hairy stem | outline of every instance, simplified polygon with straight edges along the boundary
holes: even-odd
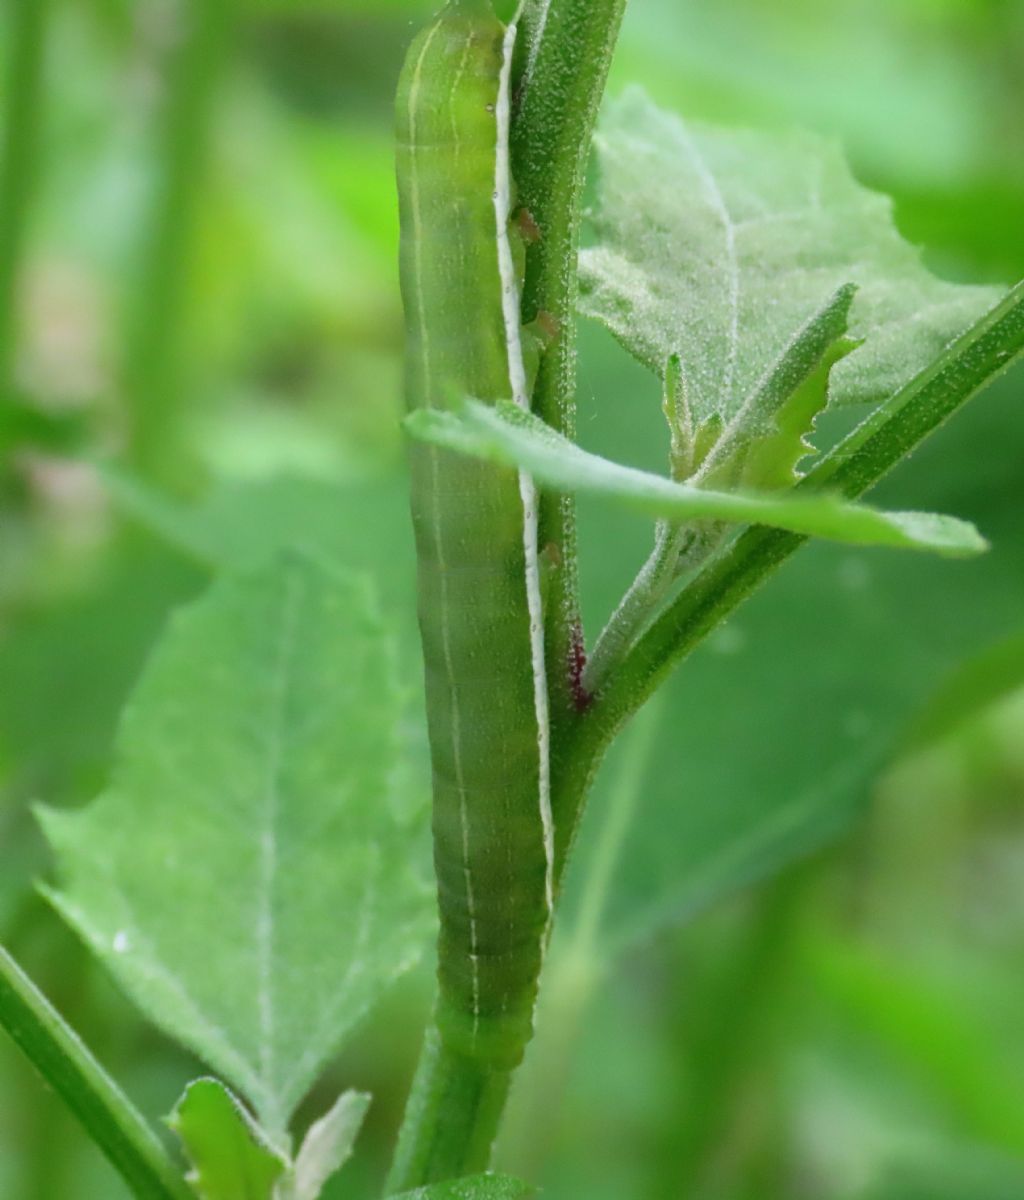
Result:
[[[606,687],[570,728],[562,754],[553,763],[552,791],[561,812],[578,821],[590,783],[606,750],[616,733],[693,649],[807,540],[805,536],[755,525],[705,568],[641,637]],[[932,364],[889,399],[819,462],[803,480],[797,490],[831,489],[851,499],[862,495],[962,406],[1024,354],[1024,283],[1018,285],[988,314],[967,331]],[[555,863],[559,873],[565,870],[565,853]]]
[[[90,1136],[140,1200],[195,1200],[183,1177],[145,1119],[8,953],[0,946],[0,1023],[81,1123]]]
[[[528,41],[527,59],[511,141],[513,174],[532,238],[528,240],[522,302],[524,324],[535,322],[546,345],[542,353],[531,406],[547,423],[572,438],[575,430],[577,258],[585,167],[597,114],[627,0],[528,0],[522,13]],[[582,656],[582,637],[577,590],[575,507],[571,498],[547,492],[540,498],[539,545],[553,548],[558,568],[551,577],[546,642],[553,749],[557,752],[560,728],[570,721],[578,701],[578,663]]]
[[[584,690],[589,696],[600,692],[620,661],[626,656],[641,634],[658,606],[665,598],[675,579],[681,552],[692,535],[688,529],[674,526],[666,520],[657,522],[654,548],[602,631],[588,660],[582,678]]]
[[[17,328],[18,294],[28,216],[36,172],[43,59],[49,0],[9,0],[7,63],[4,93],[5,97],[3,127],[0,133],[0,316],[0,401],[12,391]]]

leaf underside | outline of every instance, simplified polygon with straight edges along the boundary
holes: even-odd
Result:
[[[282,555],[266,567],[219,579],[204,598],[178,613],[158,646],[122,721],[113,779],[106,793],[80,813],[41,812],[41,820],[58,859],[62,888],[49,895],[145,1013],[199,1055],[251,1102],[271,1135],[283,1130],[294,1108],[343,1037],[392,979],[420,957],[433,926],[431,889],[427,886],[425,803],[411,818],[393,793],[401,747],[398,730],[402,707],[389,640],[363,578],[340,574],[300,555]]]
[[[344,1092],[329,1111],[310,1126],[297,1155],[294,1170],[294,1200],[317,1200],[327,1182],[349,1159],[370,1103],[370,1095],[355,1091]]]
[[[971,524],[955,518],[924,513],[882,511],[834,497],[761,493],[721,492],[677,482],[605,459],[581,449],[538,419],[509,402],[490,407],[469,400],[459,413],[425,409],[407,418],[407,426],[413,435],[457,451],[530,471],[539,483],[558,490],[602,495],[653,515],[681,522],[707,520],[767,524],[802,534],[855,544],[872,544],[934,551],[955,557],[981,552],[986,544]]]

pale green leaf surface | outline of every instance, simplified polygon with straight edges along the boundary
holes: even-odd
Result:
[[[372,1097],[367,1094],[349,1090],[342,1094],[329,1111],[309,1128],[295,1160],[293,1186],[294,1200],[317,1200],[325,1184],[349,1160]]]
[[[581,449],[535,417],[509,402],[492,407],[469,401],[459,413],[424,408],[409,416],[406,423],[413,435],[460,452],[528,470],[541,484],[568,492],[582,492],[609,497],[650,514],[679,521],[708,520],[763,524],[838,541],[929,550],[955,556],[978,553],[987,545],[972,525],[951,517],[916,512],[884,512],[834,497],[723,492],[681,483],[611,461]]]
[[[481,1175],[432,1185],[396,1196],[391,1200],[529,1200],[538,1194],[535,1188],[510,1176],[498,1175]]]
[[[186,504],[119,466],[103,464],[99,476],[120,511],[168,546],[212,572],[250,569],[265,563],[273,554],[286,550],[306,551],[343,568],[369,573],[380,598],[387,622],[398,638],[400,679],[407,698],[403,726],[405,753],[398,763],[406,778],[395,783],[413,807],[429,794],[430,774],[426,729],[422,716],[424,702],[415,595],[415,558],[406,479],[398,472],[365,480],[336,483],[286,474],[258,480],[216,482],[200,500]]]
[[[866,343],[834,369],[830,396],[835,403],[879,401],[910,379],[999,298],[997,289],[953,285],[933,277],[894,227],[891,202],[855,182],[838,147],[813,135],[726,130],[692,123],[656,107],[640,89],[632,88],[606,106],[596,139],[600,192],[592,217],[598,244],[581,252],[582,312],[605,323],[632,353],[660,376],[670,355],[679,354],[695,414],[701,421],[717,413],[727,420],[739,410],[793,335],[839,286],[853,282],[859,289],[852,308],[850,334]]]
[[[271,1145],[259,1127],[235,1096],[215,1079],[205,1078],[190,1082],[167,1122],[181,1139],[192,1167],[187,1179],[200,1200],[273,1200],[275,1184],[288,1169],[287,1159]]]
[[[392,979],[419,958],[432,928],[431,891],[424,879],[425,803],[412,816],[395,792],[401,705],[391,646],[364,579],[340,574],[304,557],[289,554],[256,571],[220,578],[204,597],[174,616],[124,714],[110,789],[81,813],[42,812],[43,825],[57,854],[62,886],[52,899],[147,1015],[201,1056],[252,1103],[272,1134],[280,1130],[340,1040]]]

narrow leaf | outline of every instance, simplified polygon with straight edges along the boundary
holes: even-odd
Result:
[[[221,577],[204,597],[177,615],[160,643],[122,720],[112,785],[84,812],[40,814],[57,856],[63,885],[51,898],[148,1016],[200,1055],[255,1107],[262,1124],[276,1136],[338,1043],[392,979],[414,962],[427,944],[433,921],[426,866],[425,804],[408,818],[395,790],[402,698],[396,682],[392,648],[364,579],[341,574],[305,557],[288,554],[255,571]]]
[[[286,1158],[273,1147],[264,1133],[234,1095],[215,1079],[205,1078],[190,1082],[167,1122],[181,1139],[193,1168],[188,1178],[200,1200],[273,1200],[275,1184],[289,1167]]]
[[[317,1200],[325,1184],[350,1158],[371,1099],[368,1094],[348,1090],[341,1095],[333,1107],[309,1128],[295,1162],[293,1187],[295,1200]]]
[[[537,1189],[513,1177],[494,1175],[481,1175],[432,1185],[392,1197],[392,1200],[530,1200],[538,1194]]]
[[[635,356],[660,375],[668,358],[677,353],[687,375],[698,423],[715,413],[730,421],[795,333],[841,285],[855,283],[859,290],[851,311],[851,335],[864,344],[832,372],[833,403],[879,401],[908,381],[997,300],[998,290],[954,285],[933,277],[895,228],[890,200],[857,184],[837,147],[813,135],[736,131],[695,124],[659,109],[635,87],[607,106],[596,137],[599,172],[598,200],[592,217],[599,245],[581,252],[582,311],[604,323]]]
[[[534,416],[507,402],[492,408],[469,401],[458,414],[439,410],[420,410],[405,421],[414,436],[468,455],[528,470],[541,484],[566,492],[583,492],[605,496],[650,514],[678,521],[710,520],[768,525],[807,535],[855,544],[874,544],[934,551],[951,557],[980,553],[987,545],[972,525],[952,517],[914,512],[885,512],[825,495],[813,497],[716,491],[680,483],[605,459],[580,449]]]

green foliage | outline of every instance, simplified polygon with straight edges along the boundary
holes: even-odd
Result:
[[[1013,359],[1024,339],[1021,291],[954,352],[942,347],[997,294],[938,283],[895,235],[886,201],[855,186],[837,151],[803,135],[729,132],[655,112],[633,96],[611,106],[597,152],[596,244],[584,250],[584,308],[642,351],[663,386],[672,444],[670,479],[617,467],[665,461],[656,385],[617,385],[624,356],[589,322],[581,387],[575,385],[575,253],[589,135],[624,0],[526,0],[521,17],[511,158],[526,245],[523,320],[543,336],[534,411],[564,438],[539,507],[553,741],[563,750],[580,730],[587,781],[603,742],[670,666],[697,648],[614,756],[577,839],[572,803],[558,821],[559,853],[575,844],[561,905],[576,954],[563,972],[557,935],[544,978],[554,1020],[532,1060],[520,1154],[502,1161],[554,1200],[652,1195],[762,1200],[802,1187],[824,1200],[1017,1200],[1024,1103],[1018,1081],[1020,707],[992,708],[1021,686],[1020,374],[907,464],[877,503],[964,513],[992,539],[993,552],[973,564],[812,545],[710,637],[704,637],[801,539],[757,525],[722,547],[731,527],[785,513],[849,523],[852,501]],[[325,676],[309,703],[333,728],[316,814],[345,809],[345,845],[385,841],[388,897],[420,931],[361,962],[376,974],[427,938],[423,826],[425,736],[405,480],[352,483],[399,459],[399,317],[389,93],[414,21],[438,8],[428,0],[224,0],[182,5],[181,22],[140,20],[130,0],[58,6],[41,1],[0,12],[0,67],[9,83],[0,178],[0,574],[0,924],[39,988],[1,954],[0,1019],[57,1092],[25,1075],[0,1037],[0,1193],[14,1200],[122,1198],[125,1185],[60,1109],[66,1103],[140,1196],[184,1198],[183,1173],[147,1124],[196,1072],[191,1055],[153,1037],[29,890],[45,859],[27,801],[73,810],[114,778],[93,808],[54,816],[67,902],[87,907],[115,973],[146,1016],[168,962],[199,988],[220,1034],[253,1029],[252,921],[237,919],[264,831],[238,799],[266,750],[264,688],[274,629],[244,635],[276,551],[293,547],[374,578],[385,626],[311,618],[300,656]],[[809,126],[843,137],[857,177],[897,195],[899,223],[949,278],[1012,278],[1022,274],[1021,23],[1014,4],[916,0],[727,0],[712,6],[650,0],[629,6],[615,78],[640,78],[672,109],[732,125]],[[357,1081],[379,1097],[356,1159],[337,1182],[323,1182],[350,1150],[366,1098],[347,1091],[278,1177],[275,1200],[377,1196],[426,1002],[412,985],[347,1050],[315,1104]],[[342,834],[287,850],[317,863],[280,905],[303,924],[275,978],[300,1004],[282,1062],[331,1052],[315,1021],[352,951]],[[672,483],[727,507],[658,518],[662,568],[602,674],[582,665],[571,491],[581,499],[583,619],[592,632],[616,611]],[[233,608],[173,679],[157,627],[212,574],[219,582],[184,621],[233,595]],[[337,681],[355,682],[393,735],[388,750],[341,761],[356,705],[331,716]],[[470,429],[442,417],[440,435],[517,466],[525,453],[505,427]],[[155,937],[129,968],[114,950],[126,895],[140,897]],[[263,1137],[223,1091],[212,1115],[213,1154]],[[421,1190],[421,1199],[534,1195],[527,1186],[486,1176]],[[104,457],[116,444],[136,466],[111,482],[112,513],[73,456]],[[459,333],[487,325],[450,273],[437,273]],[[836,211],[783,219],[815,195],[812,161],[823,154]],[[480,251],[493,248],[489,157],[467,154],[479,169]],[[735,893],[826,844],[830,855],[765,892]],[[357,648],[394,640],[384,702]],[[111,765],[114,718],[154,642],[156,649]],[[908,746],[934,764],[905,765],[869,809],[881,768]],[[681,555],[666,526],[682,518],[706,534],[705,553]],[[881,401],[842,454],[828,452],[859,415],[844,400]],[[436,183],[438,223],[460,205],[452,171]],[[195,488],[187,503],[139,481],[145,475]],[[742,335],[731,345],[730,236]],[[942,351],[941,360],[902,393],[883,394]],[[192,719],[166,722],[173,686]],[[579,1029],[589,1040],[571,1073],[567,1056]],[[632,512],[617,488],[656,496]],[[490,717],[494,697],[483,685],[473,716]],[[433,88],[443,129],[450,79]],[[124,81],[159,81],[125,103]],[[453,1067],[447,1095],[476,1086]],[[260,1075],[260,1046],[248,1041],[245,1066]],[[129,769],[129,730],[146,733]],[[513,0],[479,0],[507,19]],[[346,575],[344,613],[360,609]],[[187,1016],[194,1051],[207,1033]],[[147,701],[162,670],[167,694]]]
[[[253,1103],[267,1129],[277,1136],[324,1062],[383,988],[421,954],[432,924],[422,862],[422,823],[405,817],[409,799],[394,795],[400,707],[390,643],[363,582],[292,554],[249,574],[222,578],[202,600],[178,615],[151,661],[121,726],[114,780],[105,795],[82,813],[43,812],[44,827],[57,852],[65,886],[52,899],[147,1014],[206,1059]]]
[[[287,1160],[266,1139],[259,1127],[236,1098],[214,1079],[199,1079],[190,1084],[167,1121],[183,1142],[192,1166],[188,1179],[200,1200],[273,1200],[275,1185],[287,1169]]]
[[[327,1181],[341,1168],[350,1156],[371,1098],[358,1092],[344,1092],[329,1112],[311,1126],[293,1163],[286,1151],[274,1145],[236,1097],[215,1079],[201,1079],[190,1083],[167,1122],[183,1142],[193,1169],[188,1178],[201,1200],[318,1200]]]
[[[580,449],[538,419],[509,403],[488,407],[469,401],[458,414],[426,409],[409,416],[405,424],[415,436],[466,454],[525,469],[545,485],[567,492],[586,492],[613,498],[639,510],[680,523],[709,520],[762,524],[838,541],[929,550],[955,556],[978,554],[987,545],[971,524],[953,518],[921,513],[886,513],[831,497],[794,497],[738,492],[724,492],[674,481],[614,463]]]
[[[809,135],[780,136],[691,125],[657,108],[635,87],[607,107],[597,138],[600,183],[593,223],[599,244],[581,253],[582,311],[606,324],[631,352],[660,376],[672,354],[679,357],[697,423],[718,415],[727,423],[739,411],[793,335],[840,286],[857,284],[850,333],[866,343],[833,370],[830,397],[835,405],[881,400],[909,380],[999,298],[994,289],[955,286],[935,279],[894,229],[890,201],[857,185],[837,148]]]

